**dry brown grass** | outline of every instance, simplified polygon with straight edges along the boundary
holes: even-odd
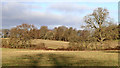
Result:
[[[32,40],[32,44],[37,45],[41,44],[39,43],[44,43],[47,48],[55,49],[60,48],[67,48],[69,44],[68,45],[69,42],[58,41],[48,40],[37,39],[33,39],[35,40]]]
[[[16,49],[2,48],[2,59],[3,59],[2,63],[4,63],[1,65],[6,66],[118,66],[118,51],[112,51],[114,50],[110,51],[52,51],[38,50],[34,50],[20,49]]]

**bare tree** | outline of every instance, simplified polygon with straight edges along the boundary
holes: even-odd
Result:
[[[98,32],[97,40],[100,42],[101,42],[105,39],[102,35],[102,29],[103,31],[102,27],[106,25],[107,26],[111,21],[110,20],[109,13],[107,9],[99,8],[98,8],[94,10],[93,13],[86,16],[84,18],[87,25],[86,27],[97,30]]]

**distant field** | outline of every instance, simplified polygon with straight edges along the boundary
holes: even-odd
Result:
[[[67,48],[69,44],[69,42],[58,41],[50,40],[46,40],[38,39],[34,39],[33,41],[32,39],[32,44],[39,45],[40,43],[44,43],[46,47],[53,49],[61,48],[65,47],[63,48]]]
[[[52,51],[38,50],[34,50],[20,49],[16,49],[2,48],[2,65],[5,66],[118,66],[118,51]]]

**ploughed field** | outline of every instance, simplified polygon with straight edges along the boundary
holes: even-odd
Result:
[[[5,66],[118,66],[118,51],[116,50],[112,50],[96,51],[57,51],[49,50],[51,51],[41,50],[37,50],[21,49],[16,49],[2,48],[2,65]]]

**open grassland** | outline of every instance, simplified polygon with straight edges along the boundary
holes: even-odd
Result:
[[[16,49],[2,48],[2,65],[5,66],[118,66],[118,51],[50,51],[40,50],[36,50],[20,49]]]
[[[67,48],[69,44],[69,42],[58,41],[48,40],[37,39],[33,39],[35,40],[32,40],[32,44],[37,45],[41,44],[39,43],[44,43],[46,47],[53,49],[62,48]]]

